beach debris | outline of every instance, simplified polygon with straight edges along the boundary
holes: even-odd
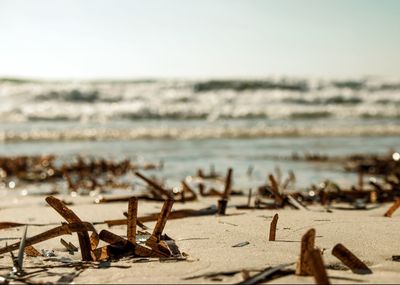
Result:
[[[293,272],[291,271],[285,272],[282,270],[292,265],[295,263],[286,263],[288,264],[283,264],[273,267],[267,267],[266,269],[259,273],[253,276],[238,283],[236,284],[243,284],[250,285],[259,284],[263,282],[265,282],[272,279],[276,275],[285,276],[289,274],[293,274]]]
[[[214,215],[218,213],[218,209],[214,204],[209,207],[198,210],[188,209],[184,209],[172,211],[169,215],[168,219],[170,220],[175,219],[179,219],[188,217],[192,217],[205,216]],[[112,226],[124,225],[127,224],[127,219],[119,219],[115,220],[108,220],[104,221],[109,227]],[[153,221],[157,221],[158,217],[158,214],[150,214],[150,215],[139,217],[138,220],[142,223]]]
[[[372,272],[364,262],[363,262],[349,250],[343,245],[339,243],[332,249],[332,254],[348,267],[350,268],[353,273],[360,274],[371,274]]]
[[[393,255],[392,257],[392,261],[400,262],[400,255]]]
[[[276,237],[276,232],[277,224],[279,217],[279,215],[277,214],[275,214],[270,224],[269,239],[269,241],[275,241]]]
[[[231,193],[232,177],[232,172],[233,172],[232,168],[229,168],[226,175],[224,191],[222,194],[221,199],[218,200],[218,214],[221,215],[225,215],[227,204]]]
[[[311,268],[310,259],[310,253],[313,249],[314,251],[315,241],[315,237],[316,233],[315,229],[309,229],[303,236],[301,242],[301,248],[299,261],[297,262],[296,269],[296,275],[304,276],[308,276],[313,275],[313,272]]]
[[[42,249],[42,256],[47,257],[55,257],[56,255],[54,251],[55,250]]]
[[[32,246],[26,246],[24,250],[24,251],[27,256],[34,257],[42,256],[42,255],[37,249]]]
[[[250,244],[250,242],[246,241],[245,242],[241,242],[232,246],[233,247],[243,247]]]
[[[397,198],[390,208],[385,212],[384,216],[387,217],[391,217],[396,210],[400,207],[400,198]]]
[[[319,249],[313,249],[307,253],[309,256],[309,261],[310,267],[314,277],[316,285],[317,284],[322,284],[320,285],[330,284],[323,260],[321,252]]]
[[[62,238],[61,237],[60,241],[62,245],[66,248],[69,253],[73,255],[73,254],[75,254],[73,253],[78,251],[78,248],[75,246],[70,242],[69,243],[67,242]]]
[[[174,241],[166,235],[162,235],[162,233],[173,205],[173,199],[167,199],[158,217],[157,223],[151,235],[144,241],[144,245],[139,245],[136,241],[136,233],[129,232],[135,230],[137,209],[137,199],[132,199],[129,204],[128,211],[130,229],[127,228],[129,240],[105,230],[103,230],[98,234],[91,223],[81,221],[79,217],[59,200],[54,197],[50,196],[45,199],[68,223],[64,223],[60,226],[46,231],[26,239],[26,231],[21,241],[1,248],[0,249],[0,254],[11,252],[19,247],[22,254],[25,248],[34,244],[56,237],[77,232],[80,243],[80,247],[83,261],[89,261],[82,251],[86,250],[90,257],[90,261],[101,261],[126,257],[143,257],[174,258],[178,260],[185,260]],[[43,256],[50,257],[54,255],[54,250],[43,250]],[[98,248],[99,240],[106,241],[108,245]],[[75,250],[70,243],[64,242],[61,243],[71,250]],[[92,232],[91,236],[88,235],[89,230]],[[88,236],[86,241],[85,236]],[[20,255],[18,260],[22,257]]]
[[[52,196],[46,197],[46,202],[54,209],[69,223],[78,223],[82,222],[80,218],[77,215],[58,199]],[[82,260],[87,261],[91,261],[92,259],[90,251],[96,247],[98,243],[98,239],[93,245],[93,240],[97,238],[95,233],[92,237],[92,239],[89,238],[87,231],[83,231],[81,232],[77,232],[82,256]]]
[[[134,197],[129,200],[128,207],[127,227],[127,239],[132,243],[136,243],[136,233],[137,217],[138,203],[138,199]]]

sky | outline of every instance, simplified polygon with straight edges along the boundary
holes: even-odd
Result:
[[[400,77],[400,1],[394,0],[273,0],[142,0],[0,0],[0,76],[59,79],[128,78],[188,78],[284,76],[341,77],[380,76]]]

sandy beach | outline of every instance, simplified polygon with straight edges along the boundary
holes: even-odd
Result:
[[[117,261],[101,263],[95,262],[90,266],[80,269],[80,252],[70,255],[61,244],[59,237],[34,245],[39,250],[54,250],[54,257],[26,257],[24,264],[26,272],[45,270],[31,276],[33,281],[40,282],[64,283],[66,276],[78,275],[70,280],[77,284],[88,283],[237,283],[243,281],[242,271],[247,269],[252,276],[268,267],[297,262],[299,257],[301,236],[312,227],[316,230],[315,246],[323,250],[323,256],[330,282],[334,284],[357,283],[396,283],[400,282],[399,263],[392,261],[392,255],[398,255],[397,233],[400,229],[399,217],[395,214],[390,218],[382,216],[390,205],[386,203],[372,210],[334,210],[327,212],[322,206],[313,206],[307,211],[285,209],[279,210],[238,210],[231,206],[247,203],[247,197],[231,197],[225,216],[192,217],[168,221],[163,232],[174,239],[181,252],[187,253],[187,259],[182,261],[162,261],[156,258],[127,258]],[[3,198],[0,205],[2,221],[36,224],[54,223],[54,226],[28,226],[28,238],[55,226],[63,220],[52,208],[45,207],[44,197],[16,197],[11,204]],[[69,207],[84,221],[93,222],[123,218],[122,213],[127,210],[127,203],[94,204],[92,197],[76,197],[66,199],[75,204]],[[354,274],[330,253],[336,243],[342,243],[368,265],[373,273],[366,275]],[[217,203],[215,198],[203,198],[196,202],[175,203],[172,210],[187,209],[200,209]],[[3,245],[18,241],[22,233],[21,228],[0,230],[0,237]],[[138,216],[159,212],[163,203],[139,201]],[[269,282],[272,283],[314,283],[314,277],[302,277],[290,274]],[[270,223],[275,213],[279,214],[276,236],[276,241],[268,241]],[[11,260],[8,254],[4,254],[0,260],[2,276],[11,270]],[[126,226],[113,226],[109,230],[114,233],[126,237]],[[63,236],[66,241],[78,245],[77,235]],[[95,226],[96,230],[108,229],[106,225],[100,224]],[[231,247],[242,242],[249,242],[244,247]],[[220,272],[211,278],[203,275]],[[145,223],[151,229],[155,223]],[[295,269],[294,264],[286,269]]]

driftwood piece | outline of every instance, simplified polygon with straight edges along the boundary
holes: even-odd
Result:
[[[133,242],[131,243],[136,243],[136,231],[137,219],[138,203],[138,199],[136,198],[131,198],[128,203],[128,208],[127,227],[127,235],[128,241]]]
[[[328,284],[329,285],[330,284],[329,280],[324,264],[321,253],[322,252],[318,249],[313,249],[308,253],[309,257],[310,265],[315,281],[316,284],[324,285]]]
[[[184,201],[193,201],[197,200],[197,195],[191,187],[183,180],[181,181],[182,189],[182,196]],[[190,195],[188,198],[187,196],[186,198],[185,193],[189,193]]]
[[[391,206],[385,213],[384,216],[387,217],[391,217],[396,210],[400,207],[400,198],[396,199],[395,201]]]
[[[146,242],[145,244],[150,247],[154,251],[160,254],[164,254],[166,257],[171,256],[171,252],[165,242],[161,241],[161,235],[163,231],[167,221],[173,205],[174,201],[173,199],[167,199],[165,202],[161,211],[158,218],[152,234]]]
[[[46,197],[46,202],[52,207],[69,223],[77,223],[81,222],[81,219],[61,201],[53,196]],[[90,252],[92,250],[93,242],[91,244],[88,233],[83,231],[84,232],[78,232],[78,237],[82,256],[82,260],[87,261],[91,261],[92,259]],[[94,234],[97,231],[93,231]]]
[[[49,239],[57,237],[62,235],[71,234],[74,232],[81,232],[94,231],[93,225],[89,223],[85,222],[75,223],[65,224],[42,233],[26,239],[25,244],[26,247],[45,241]],[[7,246],[0,249],[0,255],[18,249],[20,245],[20,242],[18,242]]]
[[[205,216],[218,214],[217,213],[217,207],[213,206],[210,207],[198,210],[186,209],[178,210],[174,211],[169,214],[168,219],[179,219],[189,217]],[[126,225],[127,223],[127,219],[118,219],[116,220],[106,220],[105,223],[109,226]],[[152,214],[145,216],[137,218],[143,223],[153,221],[157,221],[159,214]]]
[[[277,206],[283,206],[284,200],[283,196],[279,193],[279,188],[278,184],[275,179],[273,175],[271,174],[268,176],[271,184],[271,189],[277,204],[279,205]]]
[[[162,187],[150,179],[141,174],[141,173],[137,171],[136,170],[135,175],[143,180],[153,188],[159,195],[165,199],[172,199],[173,197],[171,193],[167,191]]]
[[[371,274],[372,272],[364,262],[363,262],[349,250],[343,245],[339,243],[332,250],[332,254],[336,257],[348,267],[352,270],[353,273],[360,274]]]
[[[300,257],[296,267],[296,275],[305,276],[309,276],[313,274],[310,263],[309,253],[314,249],[315,243],[315,237],[316,233],[315,229],[309,229],[303,236],[301,242],[301,248]]]
[[[277,214],[275,214],[270,224],[269,239],[269,241],[275,241],[276,235],[277,221],[278,223],[279,215]]]
[[[24,251],[27,256],[34,257],[42,256],[42,254],[35,248],[31,245],[30,246],[26,246],[24,250]]]
[[[229,168],[227,173],[225,182],[225,186],[222,198],[225,199],[229,199],[231,192],[232,181],[232,177],[233,169],[231,168]]]

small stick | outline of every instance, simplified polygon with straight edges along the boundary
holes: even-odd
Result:
[[[84,222],[76,223],[65,224],[61,226],[52,229],[26,239],[25,243],[25,247],[47,240],[53,238],[63,235],[70,234],[73,232],[81,232],[94,231],[93,227],[90,223]],[[18,242],[7,246],[0,249],[0,255],[18,249],[20,245],[20,242]]]
[[[163,207],[158,217],[158,219],[153,231],[152,236],[156,238],[157,241],[160,241],[161,235],[163,231],[166,224],[167,220],[172,208],[174,201],[173,199],[167,199],[164,203]]]
[[[42,254],[36,249],[32,246],[26,246],[24,250],[24,251],[27,256],[34,257],[42,256]]]
[[[316,233],[315,229],[309,229],[303,236],[301,242],[301,248],[300,257],[296,267],[296,275],[305,276],[309,276],[313,274],[313,273],[310,267],[309,255],[308,253],[312,251],[314,249],[315,241],[315,237]]]
[[[173,197],[172,196],[172,195],[162,187],[150,179],[144,176],[139,172],[135,172],[135,175],[142,179],[143,180],[148,184],[154,188],[161,196],[165,196],[163,197],[168,199]]]
[[[277,203],[278,203],[279,206],[282,206],[284,201],[283,197],[281,196],[279,192],[279,188],[277,183],[273,175],[271,174],[270,173],[269,178],[271,185],[272,190]]]
[[[345,265],[351,269],[353,273],[360,274],[370,274],[373,272],[367,267],[368,266],[364,263],[349,250],[346,247],[339,243],[332,250],[332,254],[345,264]]]
[[[252,188],[249,189],[248,198],[247,207],[251,207],[250,206],[252,195]]]
[[[61,201],[53,196],[50,196],[46,198],[46,202],[54,209],[69,223],[77,223],[81,222],[81,219]],[[87,232],[78,232],[78,237],[81,250],[82,260],[87,261],[91,261],[92,259],[90,252],[92,248],[91,247],[92,245],[89,236]]]
[[[127,235],[128,241],[129,241],[134,244],[136,243],[136,234],[137,216],[138,204],[138,200],[136,197],[132,197],[129,201],[128,205],[127,230]]]
[[[276,229],[279,216],[278,214],[275,214],[271,222],[270,227],[269,237],[269,241],[275,241],[276,235]]]
[[[181,183],[183,191],[182,190],[183,196],[185,192],[191,193],[190,201],[195,200],[197,200],[197,195],[191,188],[183,179],[181,182]]]
[[[318,249],[314,249],[308,253],[310,262],[311,269],[313,273],[313,275],[315,279],[315,283],[318,284],[324,285],[325,284],[330,284],[324,264],[321,253],[322,252]]]
[[[387,211],[384,215],[386,217],[391,217],[394,212],[400,207],[400,198],[397,198],[395,202],[392,205]]]
[[[228,199],[230,195],[232,182],[232,172],[233,172],[232,168],[229,168],[227,174],[225,182],[225,186],[222,198],[224,199]]]

